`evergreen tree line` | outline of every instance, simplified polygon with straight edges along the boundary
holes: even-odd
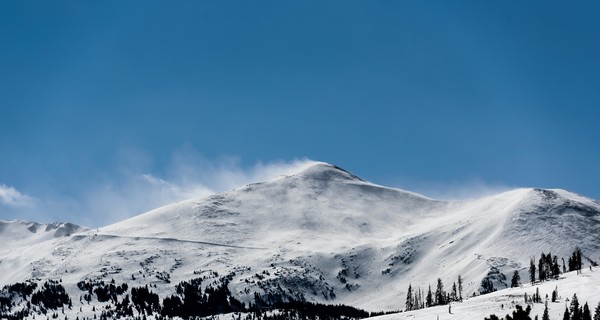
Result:
[[[558,261],[558,257],[548,253],[547,255],[542,252],[536,268],[535,258],[530,258],[529,279],[532,285],[536,282],[536,273],[537,275],[537,280],[541,282],[551,279],[558,279],[559,275],[566,272],[577,271],[577,275],[581,272],[582,266],[582,253],[580,248],[576,247],[568,261],[568,269],[566,268],[564,259],[562,259],[562,273]]]
[[[565,310],[563,314],[563,319],[570,320],[600,320],[600,302],[595,309],[593,318],[589,307],[587,302],[583,305],[580,304],[576,294],[574,294],[571,300],[569,307],[565,306]],[[546,306],[544,314],[547,314],[547,302]],[[551,320],[547,317],[542,320]]]
[[[99,302],[105,302],[109,301],[118,302],[118,297],[128,291],[128,285],[124,283],[120,285],[116,285],[113,278],[109,284],[105,284],[104,281],[91,281],[87,280],[78,282],[77,287],[82,291],[86,291],[89,293],[84,297],[86,301],[90,302],[91,300],[92,294],[95,294]]]
[[[577,275],[581,272],[582,266],[582,253],[580,249],[576,247],[576,249],[572,254],[568,261],[569,269],[569,271],[577,271]]]
[[[39,291],[34,292],[31,297],[31,304],[40,306],[43,308],[57,310],[55,309],[62,308],[65,304],[72,308],[72,303],[71,299],[66,292],[64,287],[57,281],[50,280],[45,282]]]
[[[147,286],[127,288],[126,284],[117,285],[112,280],[109,284],[102,281],[81,281],[76,286],[85,293],[80,297],[80,303],[90,302],[95,294],[99,302],[111,302],[112,308],[107,306],[97,310],[94,305],[91,310],[98,313],[92,319],[114,319],[123,318],[144,320],[149,316],[159,319],[168,319],[175,318],[192,319],[236,312],[245,313],[244,319],[357,319],[384,314],[382,313],[371,313],[353,307],[342,305],[328,305],[297,300],[292,297],[270,292],[265,296],[255,293],[254,302],[247,305],[233,297],[228,287],[233,276],[226,276],[207,286],[203,286],[204,277],[181,282],[175,286],[175,294],[162,299]],[[63,315],[65,307],[72,308],[72,301],[59,281],[48,280],[35,292],[36,282],[17,284],[6,287],[0,293],[0,319],[23,319],[39,312],[53,319],[58,318],[59,312],[49,310],[61,310]],[[16,306],[14,301],[26,301],[26,306],[19,310],[13,310]],[[267,313],[274,310],[278,311]]]
[[[420,288],[414,290],[411,283],[409,285],[406,297],[405,308],[406,311],[410,311],[441,305],[446,305],[452,302],[463,300],[462,291],[463,293],[463,285],[462,287],[463,279],[459,274],[457,282],[453,282],[452,288],[450,292],[446,292],[444,289],[444,285],[440,277],[437,280],[437,284],[435,292],[432,292],[430,284],[426,295]]]
[[[583,305],[580,304],[577,295],[574,294],[569,306],[565,306],[565,309],[562,320],[600,320],[600,302],[595,309],[593,316],[587,302]],[[501,318],[493,314],[483,319],[487,320],[532,320],[530,316],[531,307],[529,304],[525,310],[518,304],[515,311],[513,311],[512,316],[507,314],[505,317]],[[543,320],[552,320],[549,315],[548,306],[548,302],[546,299],[542,319]],[[539,290],[532,297],[532,302],[541,302]],[[527,303],[527,295],[525,298]],[[536,315],[535,319],[537,319]]]
[[[0,317],[1,319],[3,314],[7,314],[13,306],[13,300],[11,297],[19,298],[23,300],[27,300],[32,294],[37,287],[37,283],[27,281],[29,282],[17,283],[13,284],[4,286],[0,292]]]
[[[531,308],[532,307],[528,305],[524,310],[521,305],[516,305],[515,309],[512,313],[512,316],[508,314],[507,313],[506,317],[500,318],[494,314],[484,318],[486,320],[532,320],[530,316]]]
[[[278,303],[275,311],[256,310],[242,314],[233,314],[232,317],[235,320],[344,320],[359,319],[367,317],[373,317],[387,314],[398,313],[396,312],[368,312],[351,307],[340,305],[328,305],[316,303],[293,301],[295,302]]]

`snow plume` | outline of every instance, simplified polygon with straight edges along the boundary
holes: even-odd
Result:
[[[164,205],[192,198],[203,197],[216,193],[226,191],[252,183],[272,180],[287,175],[294,174],[316,162],[306,159],[296,159],[289,161],[258,162],[250,166],[243,166],[241,160],[237,157],[224,157],[214,160],[207,159],[198,152],[191,148],[184,148],[174,153],[166,166],[159,172],[149,170],[144,163],[152,162],[138,154],[125,156],[126,160],[120,166],[117,176],[91,188],[83,194],[81,201],[75,204],[78,212],[77,222],[88,226],[95,227],[119,221]]]
[[[435,199],[452,201],[457,200],[471,200],[502,193],[517,188],[499,184],[490,183],[479,179],[473,179],[454,183],[420,183],[410,188],[419,193]]]
[[[20,192],[12,186],[8,186],[0,183],[0,204],[13,207],[22,207],[31,206],[33,203],[33,198],[27,195]]]
[[[249,183],[268,181],[273,180],[288,175],[294,174],[318,162],[305,159],[296,159],[289,161],[282,161],[258,162],[248,168],[243,166],[239,157],[222,157],[216,160],[209,160],[204,157],[193,149],[189,148],[185,148],[175,153],[169,166],[166,176],[175,181],[180,185],[186,185],[188,188],[195,185],[200,185],[216,192],[220,192],[242,186]]]

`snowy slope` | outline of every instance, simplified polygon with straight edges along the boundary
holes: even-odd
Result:
[[[70,223],[57,223],[43,224],[16,220],[10,221],[0,221],[0,260],[0,284],[4,285],[10,283],[36,277],[49,275],[45,270],[46,265],[43,259],[44,252],[49,252],[57,256],[62,254],[67,255],[67,253],[61,253],[60,247],[55,246],[62,240],[66,240],[71,239],[71,235],[88,230],[89,229]]]
[[[39,236],[11,244],[9,239],[20,238],[18,231],[0,232],[3,242],[9,241],[8,249],[0,250],[0,285],[23,281],[32,277],[62,279],[70,293],[79,294],[75,284],[82,279],[113,279],[133,285],[153,284],[161,296],[172,295],[174,283],[194,278],[210,270],[224,274],[235,273],[229,287],[239,300],[251,302],[256,291],[261,294],[281,288],[301,294],[310,301],[350,305],[372,311],[403,309],[408,284],[424,289],[441,277],[448,289],[460,273],[465,280],[465,294],[477,293],[481,280],[493,266],[508,276],[515,270],[521,270],[524,280],[530,257],[550,252],[566,258],[577,245],[589,259],[600,260],[600,203],[563,190],[521,189],[475,200],[454,202],[439,201],[406,191],[375,185],[332,165],[319,163],[294,175],[272,181],[248,185],[222,194],[175,203],[109,226],[63,237]],[[496,281],[497,289],[504,285]]]
[[[523,295],[527,294],[530,298],[538,289],[542,298],[543,303],[528,303],[532,306],[530,314],[532,319],[537,315],[540,320],[543,314],[546,294],[549,298],[548,308],[550,319],[562,319],[566,306],[570,308],[570,301],[575,293],[581,306],[587,302],[592,313],[600,301],[600,269],[596,267],[591,271],[585,268],[579,276],[574,272],[566,273],[557,280],[552,280],[541,283],[537,283],[533,286],[529,284],[525,284],[518,288],[510,288],[485,295],[469,298],[461,302],[452,303],[450,310],[447,306],[435,307],[383,316],[368,318],[374,320],[432,319],[449,320],[477,319],[482,320],[492,314],[503,317],[515,310],[516,304],[526,308]],[[559,297],[556,302],[551,302],[552,292],[557,289]]]

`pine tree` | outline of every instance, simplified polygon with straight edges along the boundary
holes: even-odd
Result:
[[[549,314],[548,311],[548,304],[546,300],[545,305],[545,307],[543,313],[542,320],[550,320]]]
[[[531,258],[530,261],[530,266],[529,271],[530,277],[530,281],[532,285],[535,283],[535,279],[536,269],[534,258]]]
[[[462,295],[463,289],[463,288],[462,284],[463,280],[460,274],[459,273],[458,280],[458,284],[459,300],[462,301],[463,299]]]
[[[563,320],[570,320],[570,314],[569,310],[567,306],[565,306],[565,311],[563,315]]]
[[[560,268],[558,262],[558,257],[556,256],[555,255],[553,259],[552,272],[555,279],[558,279],[560,272]]]
[[[578,273],[578,274],[581,273],[582,265],[582,253],[580,249],[580,248],[577,247],[575,252],[576,254],[576,265]]]
[[[435,296],[435,304],[438,305],[443,305],[447,302],[445,302],[446,294],[444,291],[443,284],[441,278],[438,278],[437,282],[437,286]]]
[[[592,320],[591,315],[591,313],[587,302],[586,302],[583,308],[582,320]]]
[[[480,291],[481,294],[487,294],[496,291],[496,290],[494,287],[493,283],[490,279],[486,277],[487,278],[482,279]]]
[[[581,316],[579,303],[576,294],[574,294],[572,299],[571,302],[571,320],[580,320]]]
[[[516,269],[513,274],[513,276],[511,280],[511,288],[518,287],[520,284],[520,276],[518,271]]]
[[[577,271],[577,275],[581,272],[582,264],[582,256],[581,249],[577,246],[574,252],[573,252],[571,257],[569,259],[569,271]]]
[[[600,302],[599,302],[597,307],[596,308],[594,313],[594,317],[593,320],[600,320]]]
[[[458,297],[456,284],[454,281],[452,288],[451,299],[449,300],[453,301],[457,301],[458,299]]]
[[[543,252],[538,262],[538,278],[540,282],[541,282],[545,281],[546,277],[544,259],[545,261],[545,256]]]
[[[426,306],[429,307],[433,306],[433,298],[430,284],[429,286],[428,293],[427,292],[426,301]]]
[[[551,253],[549,252],[547,256],[546,255],[544,263],[545,271],[545,279],[547,280],[555,276],[554,272],[553,261],[553,257]]]
[[[551,299],[552,302],[556,302],[558,298],[558,290],[556,285],[555,288],[552,293],[552,299],[551,297],[552,301]]]
[[[412,287],[410,283],[408,289],[408,290],[406,298],[406,310],[408,311],[413,310],[413,298]]]

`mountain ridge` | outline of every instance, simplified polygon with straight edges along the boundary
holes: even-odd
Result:
[[[49,237],[40,242],[30,241],[28,250],[0,250],[0,285],[31,279],[61,279],[71,294],[78,294],[76,283],[83,280],[113,279],[134,285],[152,284],[161,297],[173,294],[173,283],[190,280],[207,271],[233,275],[228,287],[236,298],[247,304],[253,302],[254,294],[282,294],[279,288],[311,301],[322,303],[342,303],[373,311],[401,309],[408,284],[423,288],[440,277],[446,284],[454,282],[460,273],[465,280],[465,294],[478,293],[481,281],[494,268],[507,276],[517,270],[525,280],[529,258],[548,251],[566,258],[576,246],[580,246],[590,261],[597,261],[600,254],[600,202],[560,189],[521,188],[477,199],[454,201],[435,200],[412,192],[372,184],[334,165],[319,162],[297,173],[271,181],[251,184],[222,193],[171,204],[113,224],[92,230],[82,229],[62,237]],[[495,288],[507,287],[505,279],[493,278]]]

